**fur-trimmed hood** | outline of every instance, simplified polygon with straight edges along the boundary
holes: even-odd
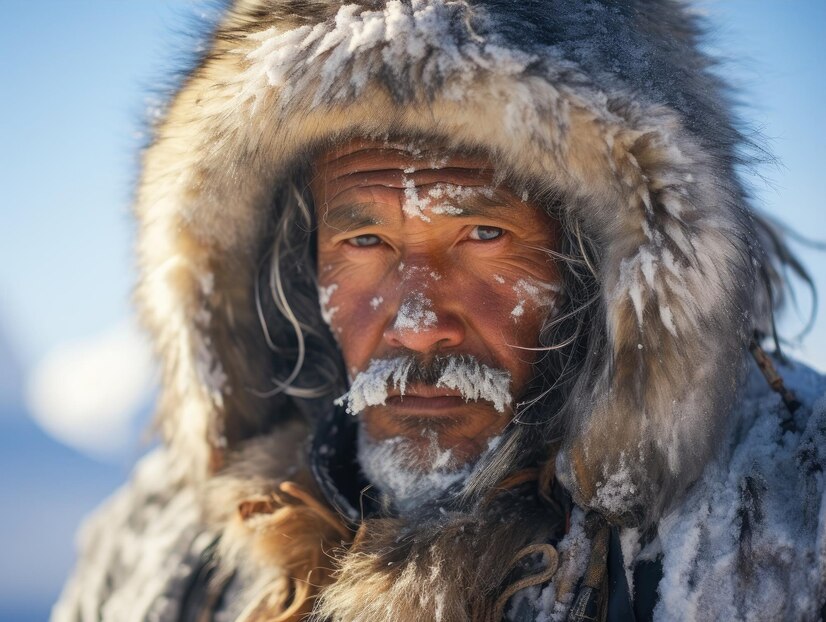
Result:
[[[266,393],[296,362],[268,348],[254,294],[262,263],[269,253],[286,189],[315,150],[352,136],[423,138],[456,150],[484,150],[504,173],[556,200],[564,223],[588,241],[597,287],[583,366],[568,388],[549,434],[562,437],[556,474],[578,504],[627,523],[652,522],[697,478],[712,455],[733,402],[752,336],[770,324],[769,276],[775,273],[736,170],[745,144],[732,118],[726,91],[699,47],[700,19],[677,0],[511,2],[494,0],[337,3],[328,1],[236,0],[222,17],[203,56],[174,96],[146,151],[136,201],[141,279],[136,292],[143,320],[153,335],[164,373],[159,420],[174,463],[191,482],[203,482],[220,470],[228,451],[309,411],[301,397]],[[277,303],[269,333],[291,337],[293,330]]]

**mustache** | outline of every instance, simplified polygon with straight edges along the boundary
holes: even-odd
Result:
[[[426,358],[414,354],[382,359],[372,359],[366,370],[357,374],[353,380],[349,391],[335,401],[336,405],[345,405],[350,414],[357,414],[369,406],[385,404],[389,388],[397,388],[402,396],[408,384],[447,388],[458,391],[466,401],[485,400],[491,402],[498,412],[504,412],[506,406],[511,403],[510,386],[511,375],[508,370],[487,366],[470,354],[459,354],[437,355]]]

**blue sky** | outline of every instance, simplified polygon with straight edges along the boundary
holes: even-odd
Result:
[[[134,276],[132,253],[132,224],[128,210],[132,181],[135,173],[141,120],[158,86],[166,80],[177,56],[191,43],[182,35],[203,3],[181,0],[123,0],[115,3],[86,0],[43,0],[39,2],[7,2],[0,34],[0,67],[4,96],[0,100],[3,144],[0,182],[4,195],[0,229],[0,329],[8,333],[25,370],[29,370],[62,341],[91,337],[131,315],[129,297]],[[781,163],[761,169],[768,182],[753,177],[756,193],[765,209],[810,237],[825,238],[822,184],[826,135],[821,106],[826,97],[826,73],[817,61],[826,57],[826,2],[819,0],[707,0],[699,5],[709,13],[716,29],[714,47],[734,59],[724,70],[741,89],[747,119],[769,138],[769,145]],[[822,309],[815,329],[806,340],[804,356],[826,370],[826,312]],[[801,249],[801,253],[826,297],[826,254]],[[799,321],[787,323],[791,334],[802,325]],[[800,301],[807,312],[805,292]]]

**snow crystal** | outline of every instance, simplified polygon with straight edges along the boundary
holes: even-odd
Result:
[[[598,506],[611,513],[622,514],[627,508],[627,500],[636,493],[636,487],[633,482],[633,478],[627,466],[625,454],[623,451],[620,456],[620,462],[618,470],[608,475],[607,479],[597,484],[597,489],[596,498]]]
[[[412,357],[400,357],[389,359],[373,359],[366,370],[357,374],[353,380],[349,391],[334,401],[339,406],[347,404],[346,409],[348,413],[355,415],[363,411],[366,407],[385,404],[388,392],[388,382],[404,394],[408,373],[413,363]]]
[[[433,281],[438,281],[442,278],[441,274],[435,271],[430,271],[429,275]]]
[[[384,300],[382,296],[377,296],[372,298],[370,302],[370,306],[375,310],[382,304]]]
[[[414,180],[405,177],[403,178],[404,194],[404,201],[402,205],[403,212],[409,217],[414,218],[418,217],[425,222],[429,222],[432,220],[425,214],[429,201],[425,198],[420,197],[416,186]]]
[[[339,308],[329,306],[332,296],[338,288],[338,284],[332,284],[328,286],[319,286],[318,291],[319,302],[322,318],[325,323],[330,326],[333,317]]]
[[[505,370],[491,368],[473,359],[467,360],[469,356],[464,358],[451,358],[438,380],[436,386],[459,390],[466,401],[471,400],[485,400],[493,403],[494,407],[498,412],[502,413],[512,400],[509,388],[511,377],[510,373]]]
[[[409,3],[389,2],[382,9],[370,10],[353,4],[341,6],[334,18],[311,27],[307,24],[286,32],[273,28],[249,36],[258,46],[246,56],[250,65],[243,77],[244,88],[239,95],[244,101],[264,99],[268,85],[280,89],[282,106],[293,100],[297,93],[312,100],[313,107],[358,96],[376,76],[381,75],[391,80],[401,80],[405,76],[416,75],[423,89],[440,87],[446,97],[461,101],[470,86],[475,85],[482,70],[493,78],[520,75],[538,57],[500,45],[495,34],[487,33],[483,39],[474,32],[482,18],[471,14],[468,6],[462,2],[413,0]]]
[[[460,464],[451,449],[444,449],[438,445],[438,434],[432,431],[425,434],[426,444],[402,436],[373,442],[361,426],[358,441],[358,459],[365,476],[380,491],[389,497],[400,512],[406,513],[440,497],[449,489],[466,481],[483,458],[495,450],[501,440],[499,436],[491,438],[481,456]]]
[[[524,314],[526,302],[530,301],[535,306],[539,308],[552,306],[555,302],[556,296],[560,290],[560,286],[556,284],[537,281],[529,281],[525,279],[520,279],[513,285],[513,290],[517,295],[517,303],[511,312],[512,317],[516,320]],[[501,283],[504,283],[504,279],[494,274],[494,279]]]
[[[443,357],[440,362],[444,367],[434,386],[457,390],[466,401],[484,400],[491,402],[498,412],[503,412],[512,400],[509,388],[511,376],[507,370],[493,368],[479,362],[471,355]],[[372,359],[366,370],[355,375],[352,381],[349,391],[334,401],[337,406],[345,405],[348,413],[355,415],[363,411],[366,407],[384,404],[390,387],[398,389],[400,395],[404,395],[408,381],[408,377],[414,367],[415,361],[413,357],[398,357],[389,359]]]
[[[501,275],[495,274],[494,273],[493,278],[497,283],[504,284],[505,282],[505,280]]]
[[[423,330],[434,327],[437,323],[437,317],[433,309],[432,302],[422,292],[416,292],[400,305],[393,328],[398,331],[410,331],[415,333],[419,333]]]
[[[638,554],[640,553],[641,532],[637,528],[627,528],[621,530],[619,534],[620,544],[623,560],[625,577],[629,589],[629,593],[633,594],[634,590],[633,567]]]
[[[465,480],[471,471],[470,465],[458,463],[451,450],[439,447],[437,433],[430,434],[427,444],[423,450],[419,443],[404,437],[396,437],[376,442],[372,441],[362,429],[359,434],[358,453],[359,463],[367,479],[383,493],[389,496],[402,514],[411,510],[430,500],[437,498],[450,487]]]
[[[464,210],[458,207],[446,204],[438,205],[430,208],[431,213],[437,215],[450,215],[457,216],[463,214]]]
[[[795,413],[796,430],[784,430],[780,420],[788,414],[755,366],[731,416],[727,445],[683,500],[657,527],[663,555],[663,578],[659,587],[661,598],[655,610],[656,620],[818,620],[820,607],[826,597],[826,552],[823,548],[826,520],[823,470],[826,465],[826,402],[826,379],[800,365],[777,367],[785,382],[805,404]]]

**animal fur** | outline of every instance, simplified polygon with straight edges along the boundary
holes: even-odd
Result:
[[[142,275],[137,295],[145,323],[153,333],[166,372],[159,416],[166,441],[197,482],[220,467],[225,451],[296,412],[289,397],[259,398],[278,362],[263,343],[253,301],[254,280],[278,211],[278,190],[314,148],[352,135],[426,137],[454,149],[483,149],[502,170],[560,198],[567,221],[576,223],[598,250],[599,324],[589,328],[597,338],[550,434],[564,434],[557,472],[578,502],[627,523],[654,520],[695,479],[712,454],[742,371],[746,346],[754,330],[768,324],[758,275],[769,265],[734,167],[742,139],[729,115],[725,91],[697,46],[697,19],[676,2],[578,3],[430,2],[348,5],[244,0],[233,5],[217,28],[210,49],[173,99],[145,157],[136,210],[140,223],[139,251]]]

